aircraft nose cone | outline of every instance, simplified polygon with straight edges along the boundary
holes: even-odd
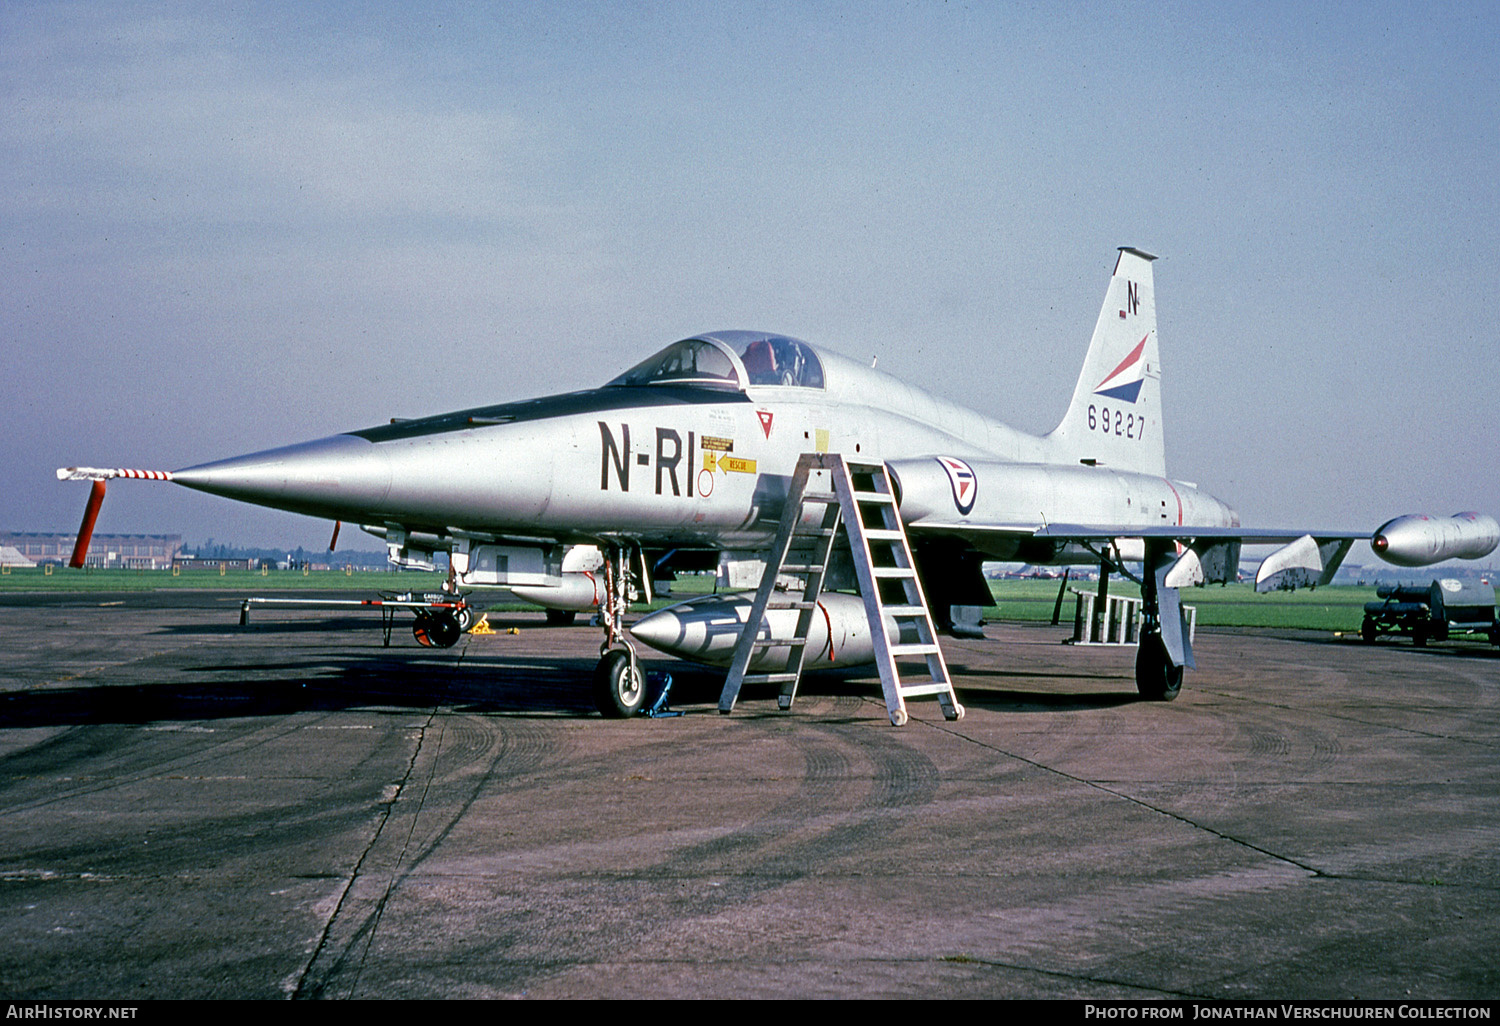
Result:
[[[175,483],[232,499],[323,517],[351,519],[359,513],[376,511],[390,492],[391,472],[388,458],[380,446],[354,435],[340,435],[199,465],[172,473]]]

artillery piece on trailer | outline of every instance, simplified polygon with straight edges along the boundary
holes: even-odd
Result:
[[[1367,644],[1383,634],[1402,634],[1411,636],[1414,646],[1423,647],[1429,640],[1446,641],[1454,634],[1485,634],[1492,644],[1500,645],[1500,624],[1496,618],[1495,590],[1489,583],[1442,579],[1423,584],[1379,585],[1376,595],[1381,601],[1365,603],[1361,635]]]

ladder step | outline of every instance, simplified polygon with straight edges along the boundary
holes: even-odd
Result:
[[[944,682],[934,682],[925,684],[911,685],[904,685],[900,686],[900,692],[903,697],[919,697],[932,694],[947,694],[951,688],[951,684]]]
[[[940,650],[938,644],[913,643],[915,644],[900,644],[889,647],[890,654],[894,657],[898,657],[918,655],[929,655],[938,653]]]
[[[881,608],[885,614],[897,619],[912,618],[928,619],[931,615],[926,607],[918,605],[885,605]]]
[[[793,573],[802,574],[816,572],[821,572],[827,568],[821,564],[783,564],[778,571],[782,573]]]
[[[772,600],[767,604],[767,609],[793,609],[802,610],[815,608],[818,603],[807,601],[782,601]]]
[[[752,647],[760,649],[787,647],[805,647],[808,642],[808,638],[792,638],[790,639],[755,639],[752,643]]]
[[[879,578],[902,579],[916,579],[916,574],[913,569],[900,567],[872,567],[871,572],[874,577]]]
[[[829,504],[838,502],[838,497],[836,493],[828,492],[805,492],[802,498],[802,504]]]
[[[792,538],[826,538],[834,535],[836,531],[830,528],[799,528],[792,532]]]
[[[904,533],[898,530],[865,528],[862,532],[865,538],[872,541],[902,541],[905,537]]]
[[[853,492],[852,495],[857,504],[893,505],[896,499],[892,494],[879,492]]]
[[[752,674],[745,674],[742,680],[746,683],[756,683],[760,684],[775,683],[782,683],[798,680],[798,674],[786,672],[784,673]]]

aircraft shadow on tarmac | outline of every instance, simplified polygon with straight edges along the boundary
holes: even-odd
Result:
[[[982,708],[992,712],[1007,713],[1049,713],[1090,711],[1146,703],[1136,690],[1112,692],[1066,693],[1013,690],[980,690],[960,687],[956,689],[962,704],[971,708]]]
[[[369,708],[428,708],[439,706],[480,713],[580,716],[595,715],[589,684],[592,663],[575,659],[529,659],[523,668],[507,670],[503,662],[472,658],[461,665],[435,659],[428,650],[381,650],[366,656],[332,655],[312,660],[202,664],[167,669],[171,682],[89,685],[0,694],[0,728],[209,720]]]
[[[146,683],[101,683],[0,694],[0,729],[15,728],[213,720],[359,709],[443,707],[471,713],[552,717],[597,718],[592,691],[593,660],[587,658],[468,656],[459,661],[453,651],[405,646],[377,649],[367,654],[331,653],[307,659],[275,660],[250,659],[165,667],[157,673],[172,680]],[[691,706],[695,715],[715,709],[723,682],[723,671],[671,660],[648,663],[648,673],[669,672],[672,680],[671,707]],[[879,685],[850,672],[809,675],[801,692],[804,697],[850,695],[879,698]],[[769,694],[748,696],[746,713],[753,713],[763,697],[774,708]],[[197,628],[170,628],[188,634]]]
[[[976,668],[950,662],[949,667],[956,680],[956,689],[963,704],[998,712],[1049,712],[1103,709],[1145,702],[1130,676],[1119,671],[1081,672]],[[1103,684],[1122,684],[1120,690],[1098,691],[1043,691],[1018,688],[974,688],[963,683],[964,678],[998,678],[997,683],[1014,683],[1042,680],[1063,682],[1063,686],[1074,684],[1081,688],[1097,687]]]
[[[1491,646],[1487,641],[1476,641],[1465,639],[1455,639],[1445,642],[1430,642],[1426,645],[1419,647],[1407,642],[1377,642],[1369,646],[1373,650],[1382,651],[1423,658],[1462,658],[1495,659],[1500,658],[1500,647]]]
[[[139,684],[107,683],[0,694],[0,729],[230,719],[373,708],[405,709],[443,707],[476,714],[593,718],[596,714],[591,689],[592,662],[588,659],[545,657],[468,657],[459,665],[440,651],[400,648],[360,655],[338,654],[307,660],[229,662],[190,665],[166,670],[177,680]],[[1133,692],[1074,694],[959,688],[963,704],[1000,712],[1053,712],[1107,708],[1139,701]],[[648,671],[672,676],[671,706],[697,715],[714,711],[723,682],[723,671],[671,660],[648,663]],[[798,693],[802,699],[852,697],[880,701],[880,687],[867,668],[807,674]],[[745,694],[736,716],[784,715],[775,709],[773,692]]]

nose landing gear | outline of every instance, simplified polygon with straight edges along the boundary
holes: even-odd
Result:
[[[604,556],[604,596],[598,607],[600,619],[605,631],[605,640],[600,650],[601,656],[594,673],[593,691],[596,706],[605,718],[629,718],[643,710],[647,698],[646,676],[632,645],[625,635],[623,619],[629,607],[631,593],[630,576],[630,556],[640,556],[642,593],[647,602],[651,601],[649,571],[639,547],[615,543],[600,546]]]

